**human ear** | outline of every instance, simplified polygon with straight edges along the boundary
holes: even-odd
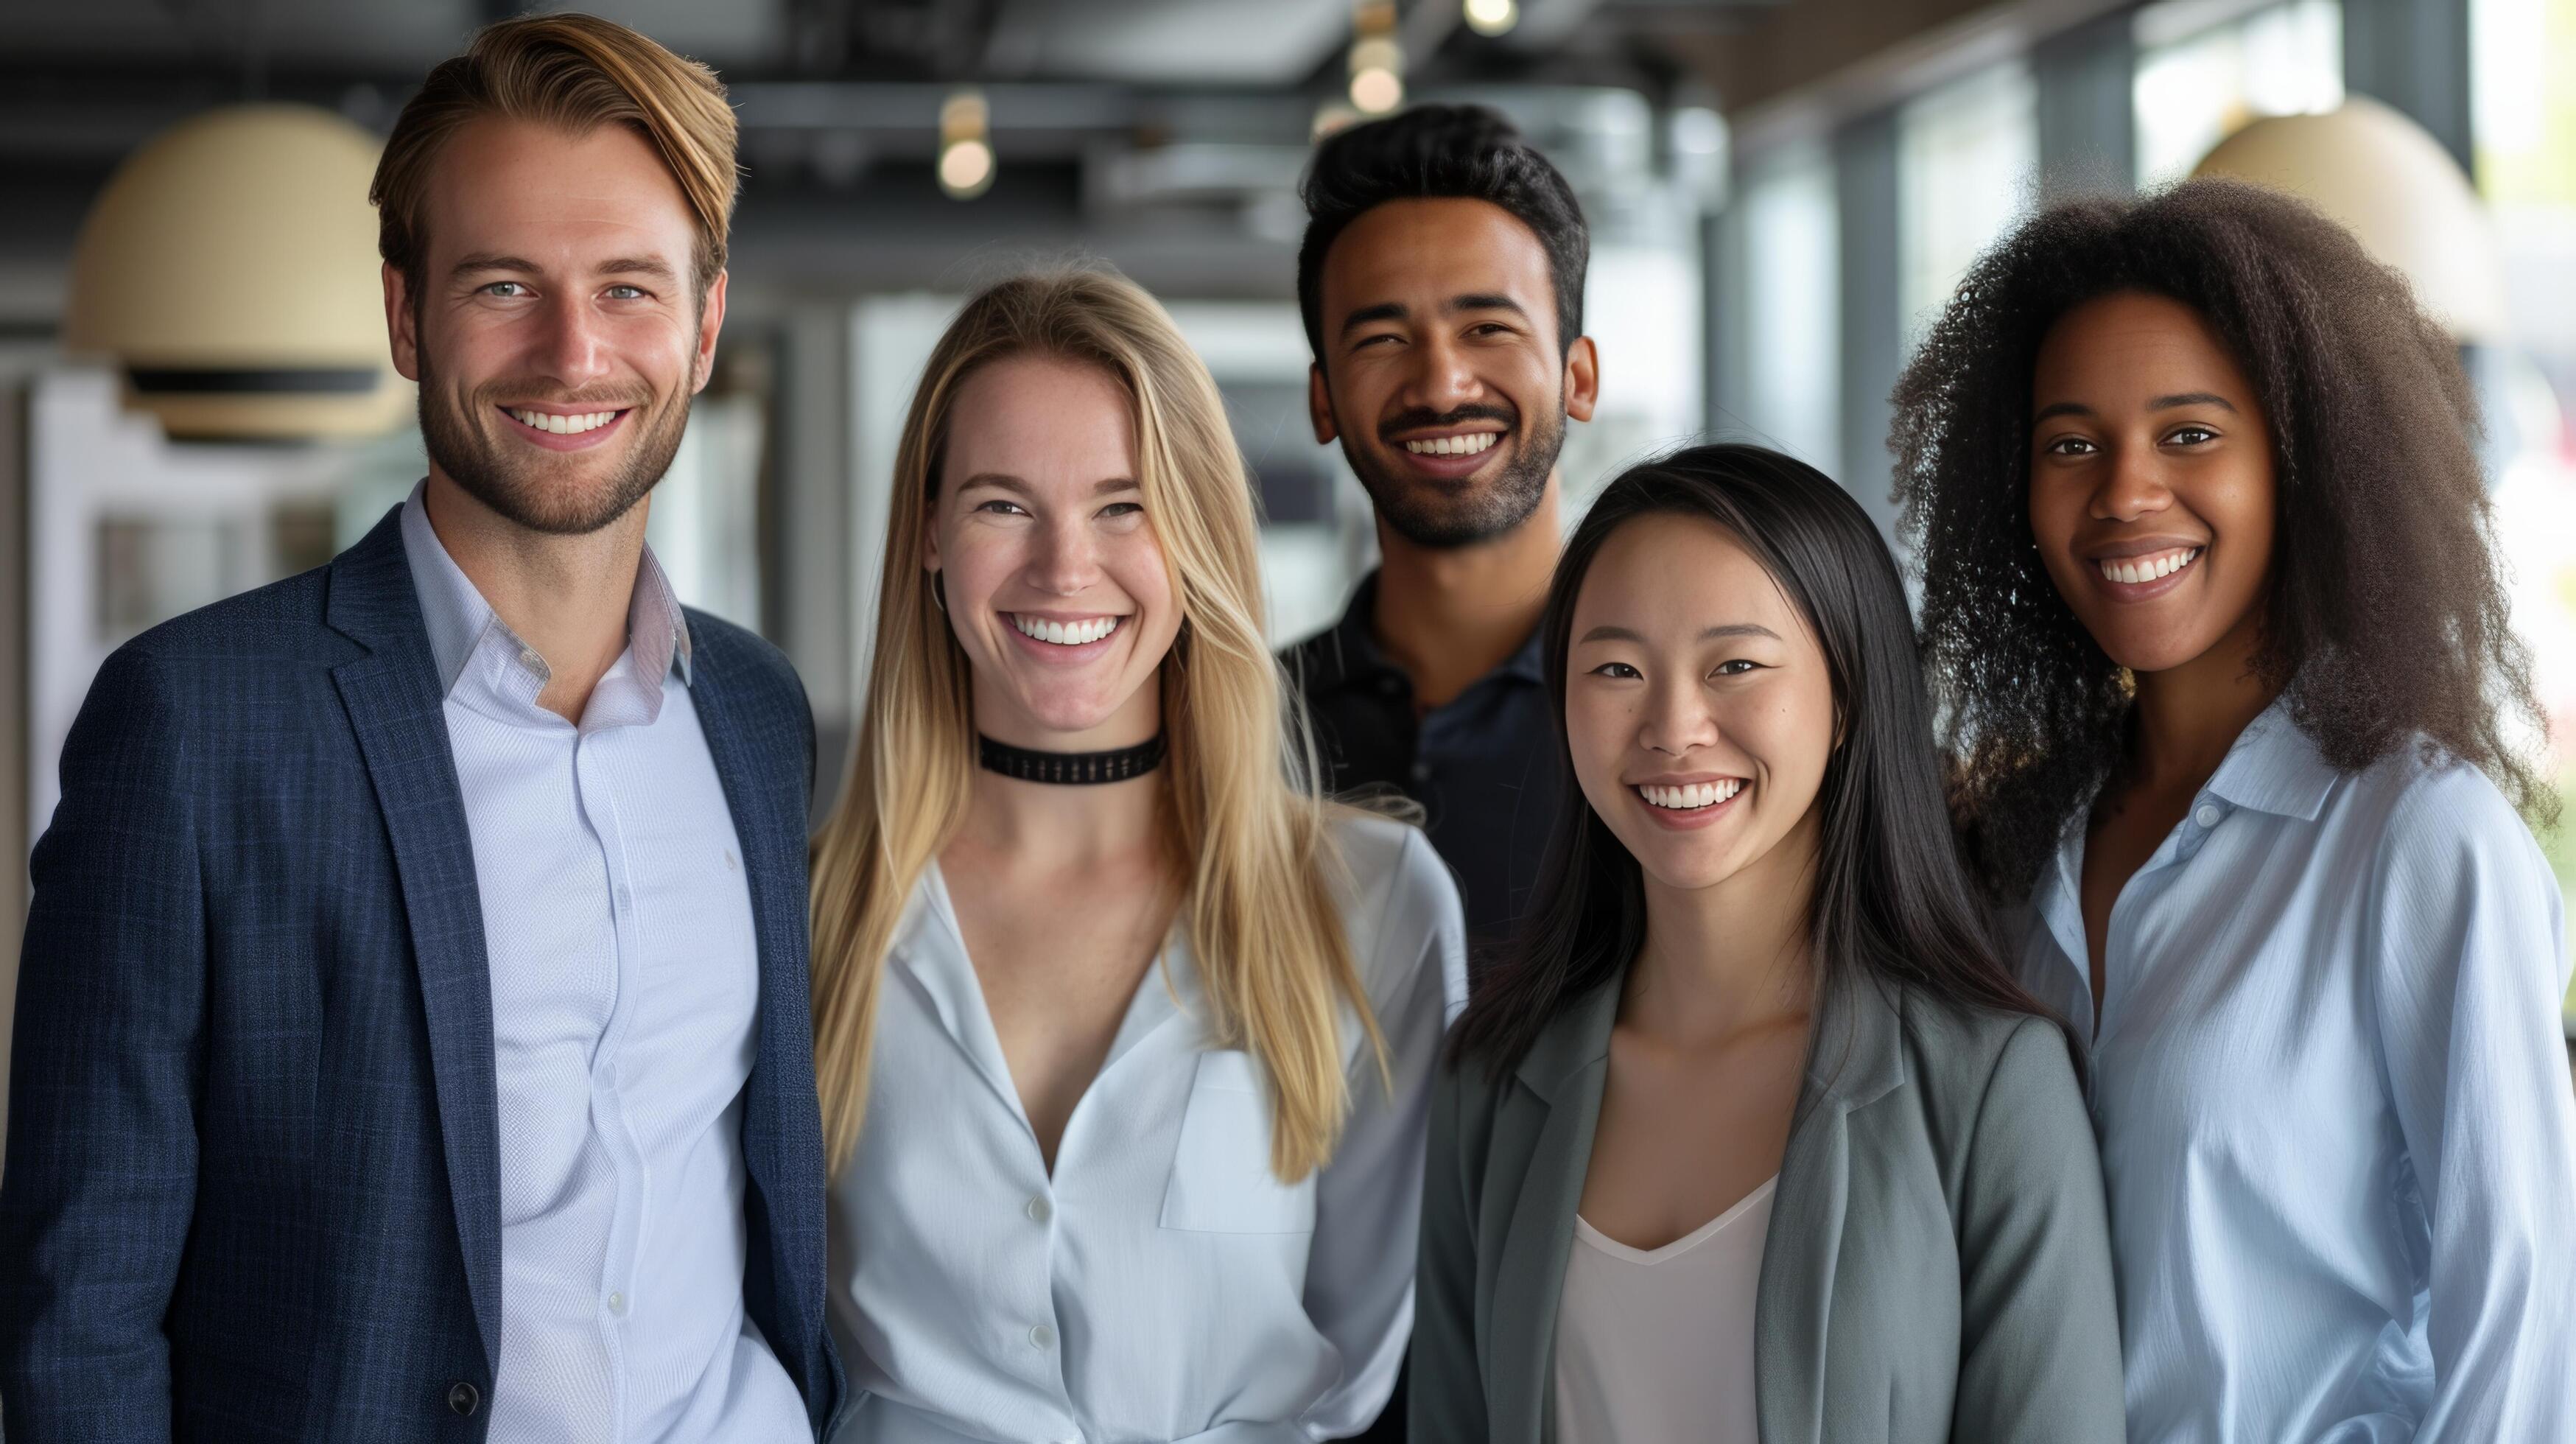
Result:
[[[1597,348],[1589,336],[1577,338],[1569,349],[1565,361],[1564,390],[1566,414],[1573,420],[1587,422],[1593,418],[1598,395]]]
[[[1329,444],[1337,439],[1337,428],[1333,419],[1328,388],[1321,363],[1310,364],[1309,404],[1310,419],[1318,445]]]

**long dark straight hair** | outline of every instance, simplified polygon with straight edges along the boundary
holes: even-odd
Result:
[[[1910,614],[1896,565],[1876,527],[1850,496],[1816,469],[1760,446],[1721,443],[1696,446],[1632,468],[1611,482],[1573,533],[1553,578],[1543,628],[1545,673],[1557,729],[1561,798],[1529,911],[1502,962],[1479,986],[1451,1037],[1450,1060],[1476,1059],[1500,1072],[1514,1066],[1565,1005],[1624,974],[1645,939],[1646,909],[1639,863],[1583,799],[1563,730],[1574,602],[1602,545],[1622,527],[1666,515],[1711,520],[1740,540],[1782,589],[1819,638],[1843,734],[1813,804],[1820,814],[1819,858],[1808,923],[1819,993],[1870,978],[1905,984],[1952,1003],[2048,1016],[1999,962],[1955,847]]]

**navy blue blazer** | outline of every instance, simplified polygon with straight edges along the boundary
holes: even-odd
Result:
[[[494,1022],[470,839],[427,636],[399,533],[399,509],[326,567],[178,618],[121,647],[102,667],[64,747],[60,806],[32,857],[33,895],[21,965],[0,1207],[0,1402],[8,1444],[77,1440],[483,1440],[503,1319]],[[757,1049],[741,1119],[748,1219],[747,1310],[798,1387],[819,1435],[844,1391],[826,1333],[825,1171],[809,1027],[806,806],[813,768],[812,722],[799,682],[781,654],[744,630],[692,611],[693,699],[746,856],[760,975]]]

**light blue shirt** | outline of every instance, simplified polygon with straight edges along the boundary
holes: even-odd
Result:
[[[2242,1444],[2556,1440],[2576,1437],[2576,1113],[2558,1020],[2567,974],[2559,891],[2528,830],[2484,774],[2408,747],[2354,775],[2336,771],[2278,703],[2244,731],[2185,817],[2121,891],[2108,922],[2101,1030],[2096,1034],[2079,897],[2084,829],[2077,825],[2021,918],[2021,980],[2091,1039],[2092,1110],[2101,1142],[2120,1292],[2130,1435],[2139,1440]]]
[[[742,1095],[752,1067],[758,988],[756,944],[740,844],[689,693],[686,619],[648,550],[630,599],[628,646],[593,690],[578,725],[536,705],[548,668],[498,617],[438,540],[416,490],[402,512],[403,541],[444,692],[444,716],[470,834],[491,978],[502,1238],[503,1317],[488,1436],[491,1442],[801,1440],[812,1432],[800,1395],[746,1313]]]

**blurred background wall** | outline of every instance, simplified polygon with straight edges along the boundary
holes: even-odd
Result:
[[[1073,254],[1108,259],[1163,297],[1220,380],[1262,495],[1272,630],[1282,643],[1326,624],[1373,553],[1365,495],[1304,421],[1305,347],[1292,296],[1298,177],[1316,133],[1411,99],[1479,99],[1508,111],[1575,181],[1595,230],[1587,314],[1603,360],[1601,416],[1572,432],[1563,463],[1576,509],[1623,460],[1710,431],[1767,439],[1836,475],[1888,520],[1887,393],[1914,340],[1978,250],[2042,198],[2171,181],[2252,121],[2382,101],[2437,146],[2484,241],[2413,262],[2493,299],[2463,347],[2488,399],[2493,486],[2572,806],[2552,856],[2576,871],[2576,193],[2576,0],[1516,0],[597,0],[593,7],[719,69],[741,114],[745,184],[733,238],[731,310],[718,369],[652,513],[652,539],[685,599],[763,631],[797,662],[822,727],[827,808],[865,671],[888,469],[919,362],[960,297],[1022,263]],[[404,396],[356,434],[206,435],[138,404],[146,357],[83,354],[72,306],[75,249],[112,173],[172,127],[245,102],[292,103],[378,139],[425,70],[519,0],[0,0],[0,855],[0,1051],[14,982],[28,847],[51,813],[58,746],[100,659],[162,618],[324,561],[396,503],[425,466]],[[308,167],[257,140],[235,148],[239,177],[135,226],[182,243]],[[300,277],[233,280],[227,270],[154,302],[170,311],[315,302]],[[382,365],[379,312],[340,316]]]

